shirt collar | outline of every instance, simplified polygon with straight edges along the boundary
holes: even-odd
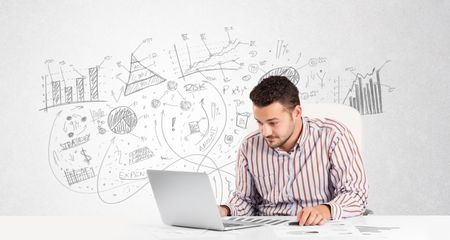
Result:
[[[298,148],[303,149],[309,136],[309,122],[310,122],[308,117],[304,116],[302,116],[302,130],[297,142],[297,143],[295,146],[295,148]]]

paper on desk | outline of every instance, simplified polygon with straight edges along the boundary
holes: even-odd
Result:
[[[330,221],[323,225],[317,226],[291,226],[285,225],[274,227],[272,227],[277,237],[283,238],[290,237],[295,237],[297,238],[306,237],[309,239],[313,238],[334,237],[352,237],[361,236],[361,234],[356,227],[352,224],[348,222],[340,221]]]
[[[158,239],[180,239],[197,238],[198,236],[203,234],[209,230],[199,229],[189,228],[177,227],[165,225],[159,225],[157,226],[151,226],[151,230],[149,233],[154,237]]]

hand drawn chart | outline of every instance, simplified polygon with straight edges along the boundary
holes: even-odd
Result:
[[[241,39],[234,35],[234,27],[226,27],[220,36],[211,36],[206,33],[195,35],[183,33],[171,43],[156,37],[145,38],[131,50],[129,56],[123,59],[111,56],[103,57],[102,61],[82,68],[65,62],[48,59],[44,63],[46,73],[42,76],[43,101],[41,111],[55,116],[50,132],[48,147],[49,164],[57,180],[69,190],[79,193],[96,195],[104,203],[113,204],[123,202],[136,194],[148,185],[146,169],[160,169],[205,172],[209,175],[217,201],[223,203],[234,189],[234,170],[237,148],[247,129],[248,122],[253,120],[249,92],[263,78],[273,75],[284,75],[299,87],[301,102],[334,102],[352,106],[364,115],[379,114],[383,113],[387,104],[382,101],[383,94],[393,93],[394,88],[383,83],[382,72],[387,63],[375,63],[375,67],[367,73],[361,73],[353,69],[344,69],[340,72],[333,71],[330,67],[333,63],[325,56],[305,56],[284,40],[275,40],[271,46],[265,46],[253,39]]]

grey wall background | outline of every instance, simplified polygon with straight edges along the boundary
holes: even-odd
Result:
[[[345,68],[353,67],[364,73],[390,59],[383,72],[383,82],[396,89],[384,95],[385,110],[383,114],[363,116],[366,165],[370,183],[369,207],[377,214],[449,214],[450,185],[447,177],[450,167],[447,146],[450,142],[449,110],[450,40],[450,5],[448,1],[224,1],[125,1],[121,2],[99,1],[1,1],[0,6],[0,79],[1,108],[0,213],[6,215],[80,215],[155,214],[156,210],[151,193],[144,191],[120,204],[105,204],[91,194],[80,194],[67,190],[54,177],[49,165],[47,147],[55,113],[42,113],[42,76],[46,71],[45,60],[49,58],[68,61],[84,68],[97,64],[105,56],[111,55],[128,61],[130,53],[138,43],[149,36],[171,45],[183,33],[198,35],[204,32],[217,34],[226,26],[233,26],[235,35],[245,39],[255,39],[260,46],[274,46],[282,39],[301,51],[303,56],[327,58],[335,77],[345,75]]]

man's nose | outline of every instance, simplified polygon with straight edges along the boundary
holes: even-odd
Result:
[[[260,130],[264,137],[266,137],[271,136],[272,132],[271,127],[264,124],[260,126],[262,127],[261,128]]]

